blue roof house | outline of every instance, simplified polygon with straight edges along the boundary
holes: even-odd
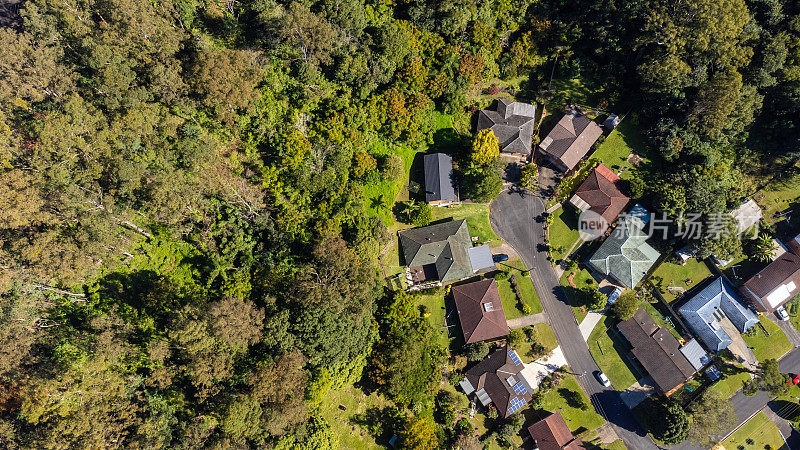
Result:
[[[720,321],[726,318],[741,332],[745,332],[758,322],[756,315],[741,303],[734,289],[719,276],[701,291],[679,308],[679,312],[687,323],[709,349],[717,353],[725,349],[734,341],[723,328]]]

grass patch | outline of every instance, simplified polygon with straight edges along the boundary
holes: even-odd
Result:
[[[682,288],[687,291],[694,287],[707,278],[712,275],[709,269],[705,263],[694,258],[692,258],[683,265],[666,262],[661,263],[650,279],[667,302],[671,303],[683,295],[667,288],[671,286]]]
[[[751,419],[735,432],[727,439],[720,443],[727,449],[736,449],[740,445],[750,449],[762,449],[766,448],[779,449],[787,448],[778,428],[763,412],[760,412]],[[748,440],[752,440],[754,444],[748,444]]]
[[[764,315],[759,315],[760,324],[766,329],[768,336],[761,327],[757,325],[753,326],[748,332],[743,335],[745,342],[752,348],[755,355],[759,362],[769,359],[777,359],[792,349],[792,345],[781,329]]]
[[[381,218],[387,226],[393,225],[395,221],[391,210],[397,198],[403,191],[408,182],[408,178],[412,163],[417,152],[425,149],[411,147],[407,145],[388,143],[380,139],[376,139],[364,150],[379,159],[392,154],[398,155],[403,159],[405,167],[405,176],[402,180],[396,181],[381,179],[376,182],[363,184],[365,204],[364,209],[367,214]]]
[[[599,148],[592,156],[593,159],[597,159],[616,173],[622,178],[626,179],[630,177],[630,165],[627,160],[628,155],[632,152],[636,152],[639,156],[644,157],[647,145],[644,137],[634,123],[630,118],[621,122],[613,132],[609,134],[605,141],[601,144]],[[623,166],[629,167],[624,172],[618,173]]]
[[[617,390],[623,391],[638,381],[630,362],[623,355],[628,352],[627,347],[617,335],[614,325],[614,319],[607,317],[597,324],[589,337],[588,342],[589,348],[592,355],[600,368],[608,377]]]
[[[595,286],[598,284],[586,269],[580,269],[573,271],[565,271],[560,280],[560,282],[569,301],[578,322],[579,324],[587,314],[586,308],[582,306],[585,303],[584,294],[580,291],[588,286]],[[575,273],[573,280],[575,287],[572,287],[569,282],[569,277],[571,273]]]
[[[545,347],[545,352],[548,354],[554,350],[558,345],[555,335],[550,325],[543,323],[533,325],[535,332],[535,341],[539,343]],[[531,347],[531,342],[524,341],[524,342],[518,345],[516,349],[518,354],[526,364],[534,360],[529,354]]]
[[[782,211],[794,204],[800,202],[800,177],[796,176],[787,180],[776,180],[771,182],[764,188],[755,193],[752,197],[763,209],[764,218],[770,219],[776,212]]]
[[[415,294],[417,307],[425,310],[425,314],[430,324],[434,330],[436,337],[444,348],[448,348],[450,344],[450,338],[445,323],[445,319],[446,313],[444,289],[439,288],[424,292]]]
[[[720,395],[720,398],[729,398],[737,392],[743,385],[747,381],[751,379],[750,374],[745,370],[743,366],[739,365],[717,364],[718,368],[723,375],[724,376],[712,385],[708,387],[707,391],[714,391]]]
[[[541,303],[536,293],[529,275],[522,273],[527,270],[523,264],[517,257],[513,259],[502,263],[497,264],[498,268],[508,273],[509,277],[514,274],[522,297],[521,301],[528,305],[531,309],[531,314],[536,314],[543,311]],[[525,315],[522,311],[521,306],[511,286],[510,278],[507,280],[497,280],[498,287],[505,314],[507,319],[512,319],[522,317]]]
[[[602,448],[605,450],[627,450],[627,448],[621,439],[619,439],[611,443],[603,445]]]
[[[602,99],[602,86],[591,86],[588,81],[580,78],[562,79],[555,78],[550,84],[549,89],[553,94],[547,105],[547,110],[560,111],[572,104],[587,105],[595,105]],[[555,69],[558,74],[560,68]]]
[[[548,240],[550,247],[552,256],[555,261],[559,261],[567,256],[567,252],[579,238],[578,225],[578,213],[570,206],[564,206],[553,213],[553,218],[551,223],[548,227]]]
[[[571,375],[566,375],[559,386],[550,390],[544,394],[544,398],[542,408],[546,411],[559,411],[562,415],[568,427],[574,432],[592,431],[603,425],[605,421],[593,408],[587,395],[580,386],[575,378]],[[562,389],[575,392],[580,394],[588,408],[584,410],[569,405],[566,400],[558,391]]]
[[[352,449],[367,449],[384,448],[388,441],[388,437],[382,436],[376,437],[371,435],[365,430],[350,422],[354,415],[363,413],[369,409],[374,408],[380,409],[391,406],[391,402],[376,392],[366,396],[363,391],[353,386],[348,386],[340,390],[328,392],[324,397],[320,410],[322,417],[326,419],[330,425],[332,430],[339,440],[338,447]],[[341,410],[340,405],[346,409]]]
[[[501,245],[502,241],[494,232],[491,226],[489,218],[489,206],[481,204],[460,204],[462,205],[451,207],[436,207],[432,208],[432,222],[438,221],[450,218],[457,220],[466,219],[469,229],[469,234],[474,237],[478,237],[478,243],[488,243],[493,247]]]

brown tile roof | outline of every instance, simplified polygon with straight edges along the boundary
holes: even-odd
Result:
[[[626,207],[630,199],[621,192],[620,187],[620,177],[603,164],[599,164],[589,175],[579,187],[575,194],[589,205],[590,210],[602,216],[609,224],[613,223],[616,218]]]
[[[585,115],[572,110],[566,113],[539,145],[540,150],[564,164],[568,169],[572,169],[588,152],[592,146],[602,134],[602,128]]]
[[[465,342],[470,343],[492,339],[508,335],[509,331],[500,298],[496,281],[493,278],[452,287],[452,292]]]
[[[476,391],[485,390],[501,416],[505,418],[517,411],[512,411],[512,399],[523,400],[527,403],[531,401],[531,395],[532,389],[519,374],[524,368],[524,364],[515,364],[510,352],[514,352],[515,357],[519,358],[510,346],[504,345],[493,352],[485,359],[466,371],[466,378]],[[514,387],[508,384],[509,377],[513,377],[513,380],[526,386],[523,394],[518,394],[514,391]]]
[[[568,427],[560,412],[556,411],[551,414],[547,417],[537,422],[528,427],[528,431],[535,442],[534,448],[541,450],[580,450],[589,448],[580,439],[576,438]]]
[[[639,308],[632,318],[619,323],[617,327],[633,347],[632,353],[652,377],[662,393],[669,393],[690,379],[695,371],[687,359],[680,351],[680,346],[676,338],[666,329],[658,326],[643,308]]]
[[[740,291],[759,311],[770,312],[792,298],[800,291],[800,256],[790,252],[786,252],[752,277],[740,287]],[[770,304],[768,297],[776,291],[784,285],[786,298],[777,303]],[[791,289],[793,282],[795,288]]]

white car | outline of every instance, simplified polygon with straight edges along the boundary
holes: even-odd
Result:
[[[601,384],[606,387],[611,387],[611,383],[607,376],[601,371],[594,372],[596,377]]]
[[[775,312],[779,319],[785,321],[789,320],[790,318],[786,310],[783,306],[781,306],[777,308],[776,307]]]

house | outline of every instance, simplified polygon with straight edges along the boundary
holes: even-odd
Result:
[[[787,250],[799,255],[800,255],[800,235],[797,235],[789,240],[786,244]]]
[[[727,348],[734,341],[729,334],[737,331],[741,333],[745,332],[759,321],[755,314],[743,305],[735,291],[722,277],[718,277],[681,306],[678,310],[686,323],[706,346],[713,352],[719,352]]]
[[[611,113],[604,122],[603,124],[603,128],[608,131],[610,132],[614,130],[621,121],[621,118],[617,116],[618,115]]]
[[[506,418],[527,405],[531,400],[532,389],[519,374],[523,370],[524,366],[516,352],[509,345],[504,345],[493,352],[485,359],[468,370],[464,379],[460,382],[460,386],[467,396],[474,394],[483,406],[494,405],[501,417]]]
[[[617,217],[626,207],[630,199],[621,192],[620,187],[621,181],[619,176],[601,163],[592,171],[578,188],[568,202],[582,212],[589,210],[594,212],[604,219],[606,226],[602,231],[615,221]]]
[[[465,344],[497,339],[508,335],[509,330],[501,301],[497,284],[493,278],[451,287],[452,293]]]
[[[457,197],[453,177],[453,171],[452,158],[448,155],[441,153],[425,154],[424,159],[425,192],[426,202],[434,206],[446,206],[457,201]]]
[[[531,154],[532,142],[534,127],[535,105],[504,99],[498,99],[495,110],[483,110],[479,111],[477,130],[492,129],[499,142],[501,152],[517,156],[527,156]]]
[[[695,370],[685,356],[680,351],[680,345],[675,337],[667,329],[658,326],[643,308],[639,308],[633,317],[618,324],[617,328],[632,346],[631,352],[653,378],[655,386],[660,392],[667,396],[679,388],[694,375]]]
[[[545,418],[536,422],[528,427],[528,432],[531,436],[533,440],[532,448],[539,450],[582,450],[590,448],[579,439],[575,437],[567,425],[560,412],[556,411]]]
[[[406,230],[398,233],[400,243],[412,285],[434,281],[445,283],[459,280],[469,277],[474,274],[468,255],[468,251],[472,246],[466,220],[462,219]]]
[[[539,153],[558,169],[565,172],[573,169],[582,158],[587,155],[592,146],[602,134],[602,129],[588,117],[575,109],[569,109],[545,138],[541,142],[538,147]]]
[[[729,213],[735,222],[737,234],[741,234],[755,225],[757,225],[763,216],[762,210],[754,200],[750,199],[741,204],[741,205]]]
[[[629,288],[635,288],[659,258],[660,254],[646,242],[647,236],[643,231],[644,225],[637,217],[626,217],[601,245],[589,259],[588,265],[598,272],[611,277]]]
[[[761,312],[771,312],[790,300],[800,291],[800,256],[791,252],[785,252],[759,272],[754,275],[739,288],[741,294],[755,309]]]

